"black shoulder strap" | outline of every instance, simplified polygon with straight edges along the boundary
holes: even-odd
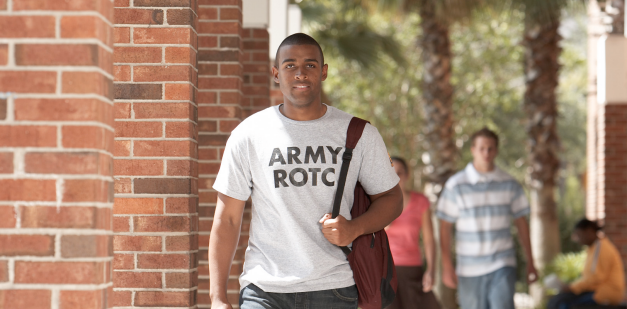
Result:
[[[347,132],[347,136],[345,148],[342,158],[342,164],[333,205],[332,218],[336,218],[339,214],[348,171],[353,151],[362,135],[365,126],[368,122],[357,117],[353,117],[350,122]],[[341,247],[345,254],[350,253],[350,249],[346,247]]]

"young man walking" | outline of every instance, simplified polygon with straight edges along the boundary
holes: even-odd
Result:
[[[320,45],[312,38],[299,32],[283,40],[277,52],[273,75],[284,96],[284,104],[266,109],[247,118],[232,133],[227,143],[219,172],[213,187],[219,193],[209,246],[210,293],[212,308],[232,308],[227,299],[227,282],[239,235],[245,201],[251,196],[253,205],[249,241],[245,256],[244,270],[240,278],[240,309],[270,308],[357,308],[357,292],[352,272],[345,255],[338,246],[346,246],[359,236],[381,230],[398,216],[402,210],[402,192],[383,141],[376,128],[367,125],[353,153],[342,201],[340,215],[335,220],[330,217],[346,140],[347,129],[352,116],[321,102],[321,87],[328,74]],[[355,186],[358,180],[370,196],[372,204],[366,213],[352,220],[350,214]]]
[[[527,260],[527,281],[531,283],[537,281],[537,273],[533,263],[528,225],[526,218],[530,211],[528,202],[522,187],[513,177],[496,167],[494,162],[498,152],[498,136],[491,130],[485,128],[471,135],[471,152],[474,160],[447,181],[443,192],[439,200],[437,212],[440,222],[443,271],[443,283],[450,288],[458,287],[459,303],[462,309],[515,309],[513,299],[515,291],[516,271],[515,249],[511,233],[512,219],[517,229],[519,238]],[[454,223],[456,227],[457,275],[454,269],[451,257],[451,230]]]

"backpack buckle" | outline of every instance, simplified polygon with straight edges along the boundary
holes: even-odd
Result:
[[[342,159],[344,161],[351,161],[352,157],[352,153],[353,149],[349,149],[347,148],[343,154]]]

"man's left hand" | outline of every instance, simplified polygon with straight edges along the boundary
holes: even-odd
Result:
[[[351,221],[344,218],[343,216],[339,215],[334,219],[331,219],[331,214],[325,214],[319,221],[322,225],[322,231],[326,239],[331,243],[338,246],[346,246],[353,242],[359,235],[357,229]]]
[[[528,284],[531,284],[535,282],[539,279],[537,271],[535,267],[532,263],[528,263],[527,266],[527,280]]]
[[[564,284],[560,290],[561,293],[572,293],[572,291],[569,285],[565,284],[565,286]]]

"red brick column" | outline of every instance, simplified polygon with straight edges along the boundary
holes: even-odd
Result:
[[[0,280],[0,308],[49,309],[64,308],[99,309],[112,307],[108,301],[111,285],[111,211],[113,203],[112,152],[113,137],[112,64],[112,36],[113,0],[74,0],[70,1],[36,0],[0,0],[0,147]]]
[[[114,167],[116,195],[114,209],[114,305],[119,307],[184,308],[195,308],[197,284],[197,233],[198,227],[197,204],[197,112],[196,99],[197,72],[196,65],[197,43],[196,25],[198,20],[196,2],[189,0],[115,0],[115,158]]]
[[[604,221],[605,225],[604,231],[617,247],[622,255],[623,261],[627,261],[627,102],[620,104],[608,104],[599,106],[598,115],[598,143],[597,164],[598,172],[597,179],[598,183],[597,204],[600,208],[604,209],[605,217]]]
[[[269,53],[269,35],[267,29],[259,29],[245,28],[242,35],[244,56],[243,61],[243,85],[242,89],[243,93],[242,106],[243,112],[246,117],[256,112],[271,106],[270,95],[271,69]]]
[[[200,219],[199,244],[199,293],[198,298],[199,308],[209,308],[209,279],[207,251],[210,231],[217,197],[217,193],[211,188],[220,165],[220,158],[230,132],[239,124],[242,117],[242,109],[240,103],[242,99],[242,4],[241,0],[199,0],[199,50],[198,54],[199,82],[198,108],[199,118],[199,212]],[[237,306],[238,292],[237,277],[241,272],[243,260],[243,251],[246,245],[245,241],[240,244],[233,267],[231,279],[229,283],[229,296],[233,304]],[[248,233],[244,232],[243,237]]]
[[[283,95],[279,88],[278,84],[274,84],[274,82],[271,82],[270,87],[270,96],[271,106],[279,105],[283,103]],[[328,102],[323,102],[326,104],[331,104]]]

